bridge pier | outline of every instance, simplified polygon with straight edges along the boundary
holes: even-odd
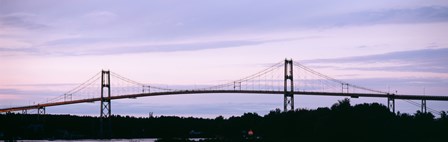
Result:
[[[111,100],[110,93],[111,95],[110,82],[110,71],[104,71],[103,69],[101,77],[101,90],[100,109],[100,137],[103,138],[111,138],[111,124],[110,120],[111,114]]]
[[[284,82],[284,111],[294,110],[294,88],[293,83],[294,85],[293,78],[293,62],[294,61],[285,59],[285,66],[284,73],[285,71]],[[289,83],[289,87],[288,85]]]
[[[423,113],[427,113],[426,100],[422,99],[421,102],[422,100],[421,107],[421,112]]]
[[[388,109],[394,113],[395,115],[395,99],[394,94],[391,95],[387,94],[389,95],[388,98],[388,102],[387,106],[388,104]]]
[[[37,115],[42,115],[46,114],[46,112],[45,107],[39,107],[37,113],[39,114]]]
[[[45,117],[44,116],[46,113],[45,107],[41,107],[43,106],[39,107],[38,107],[37,111],[38,117],[37,118],[38,120],[43,122]]]
[[[22,110],[22,114],[27,114],[27,110],[25,109],[26,110]]]

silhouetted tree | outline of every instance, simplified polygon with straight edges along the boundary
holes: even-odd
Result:
[[[331,109],[334,110],[349,110],[350,106],[351,107],[350,103],[350,99],[346,98],[344,99],[337,102],[339,103],[337,103],[333,105],[332,105]]]

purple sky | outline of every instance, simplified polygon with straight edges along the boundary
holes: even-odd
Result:
[[[0,0],[0,107],[33,104],[60,95],[84,81],[102,69],[107,69],[140,82],[176,86],[210,85],[238,79],[267,67],[264,65],[278,62],[286,58],[291,58],[329,76],[364,86],[385,91],[396,90],[404,94],[448,95],[448,39],[448,3],[444,0],[403,0],[389,1],[385,0],[367,1],[350,0],[334,1],[303,1],[299,0],[283,1],[244,0],[240,1],[166,1],[72,1],[44,0],[38,1],[16,0]],[[159,115],[203,116],[207,117],[239,115],[245,112],[256,112],[264,114],[273,109],[282,107],[282,96],[235,94],[194,95],[144,98],[113,101],[113,114],[144,116],[149,112]],[[92,103],[57,107],[46,109],[50,113],[64,113],[97,115],[99,103]],[[296,106],[303,108],[313,108],[329,106],[342,98],[338,97],[296,97]],[[428,106],[440,110],[448,110],[447,102],[428,102]],[[399,104],[398,109],[405,112],[414,112],[418,108],[403,102]],[[353,99],[353,103],[374,102],[386,103],[384,99]]]

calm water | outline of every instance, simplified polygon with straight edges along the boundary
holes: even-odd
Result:
[[[20,142],[73,142],[77,141],[86,142],[154,142],[158,139],[154,138],[148,138],[146,139],[121,139],[103,140],[92,139],[78,140],[20,140]],[[201,140],[201,138],[193,138],[189,140]]]
[[[152,139],[120,139],[104,140],[89,139],[81,140],[20,140],[20,142],[73,142],[77,141],[88,142],[154,142],[158,139],[154,139],[150,138]]]

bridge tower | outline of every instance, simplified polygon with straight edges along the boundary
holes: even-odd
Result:
[[[423,113],[427,113],[426,100],[424,99],[420,100],[422,101],[421,104],[421,112]]]
[[[103,69],[101,77],[101,91],[100,110],[100,136],[103,138],[110,138],[111,130],[111,124],[110,120],[111,114],[111,98],[110,94],[111,90],[110,85],[110,71],[104,71]]]
[[[294,88],[293,83],[294,85],[293,78],[293,62],[294,61],[285,59],[285,66],[284,73],[285,71],[284,82],[284,110],[285,112],[289,110],[294,110]]]
[[[341,84],[342,86],[342,93],[349,93],[349,84],[347,83],[343,83]]]
[[[111,116],[111,109],[110,88],[110,71],[104,71],[103,69],[102,73],[101,88],[101,100],[100,117],[103,118],[107,118]],[[108,96],[105,96],[106,95]]]

